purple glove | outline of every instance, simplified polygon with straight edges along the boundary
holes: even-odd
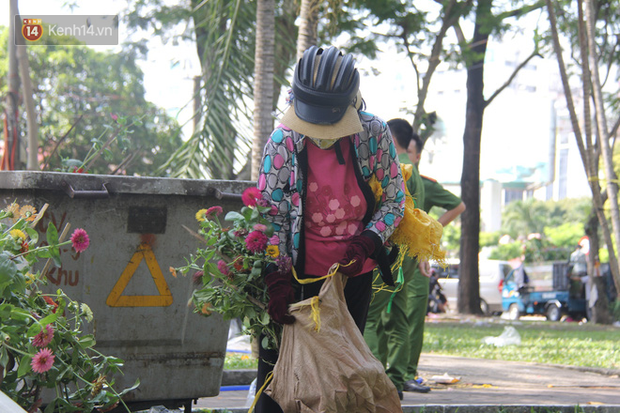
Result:
[[[267,310],[271,318],[275,321],[281,324],[291,324],[295,322],[295,317],[288,313],[288,305],[294,301],[294,292],[291,283],[292,274],[289,272],[282,274],[281,272],[275,271],[266,275],[265,278],[269,295],[269,300]]]
[[[343,258],[339,262],[340,266],[338,271],[350,277],[355,276],[360,274],[363,268],[365,262],[375,250],[375,244],[372,238],[364,235],[359,235],[352,238]]]

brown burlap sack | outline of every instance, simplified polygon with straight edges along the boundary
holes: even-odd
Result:
[[[338,273],[325,281],[319,295],[319,300],[308,299],[292,305],[290,311],[296,318],[296,323],[289,325],[285,324],[279,358],[274,368],[273,380],[265,390],[281,407],[285,413],[352,413],[365,412],[388,413],[403,413],[396,388],[385,373],[382,365],[372,354],[348,311],[343,293],[345,276]],[[313,316],[312,306],[319,307],[319,317]]]

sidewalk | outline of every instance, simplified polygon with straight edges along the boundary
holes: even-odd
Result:
[[[481,413],[542,412],[549,413],[564,412],[568,413],[589,412],[613,413],[620,412],[620,371],[529,363],[490,360],[422,354],[420,362],[420,375],[432,389],[428,394],[404,393],[403,412]],[[219,396],[199,399],[192,409],[218,409],[232,413],[244,413],[248,411],[246,405],[248,390],[221,391]],[[444,375],[459,378],[459,382],[452,384],[438,384],[430,379],[434,376]],[[254,376],[254,371],[248,374],[239,374],[235,384],[249,384]],[[574,408],[578,405],[581,410]]]

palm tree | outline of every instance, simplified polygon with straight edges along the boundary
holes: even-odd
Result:
[[[529,199],[525,201],[516,201],[507,205],[502,216],[502,228],[513,237],[526,236],[533,233],[542,233],[548,221],[547,208],[543,202],[533,199]]]
[[[301,59],[304,51],[310,47],[317,44],[317,32],[319,16],[320,0],[301,0],[299,19],[300,24],[299,27],[299,33],[297,39],[297,60]]]
[[[252,179],[256,180],[258,176],[258,169],[260,165],[264,145],[273,127],[272,109],[274,89],[275,31],[275,0],[257,0],[255,63],[254,104],[254,137],[252,147]]]

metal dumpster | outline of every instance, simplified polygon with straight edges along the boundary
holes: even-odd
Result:
[[[191,276],[173,276],[169,268],[182,266],[200,243],[182,225],[195,230],[199,227],[194,214],[200,209],[220,204],[225,211],[241,207],[240,194],[253,182],[195,180],[19,171],[0,173],[0,207],[4,208],[15,200],[19,205],[30,204],[39,209],[47,202],[49,207],[38,228],[42,234],[51,220],[61,232],[65,223],[71,223],[71,232],[76,228],[84,228],[90,237],[90,247],[78,257],[70,246],[61,251],[62,267],[52,269],[48,275],[50,290],[62,289],[73,299],[87,303],[94,312],[95,319],[92,325],[97,343],[96,348],[104,354],[124,359],[123,376],[116,377],[116,388],[120,389],[131,386],[138,377],[142,384],[125,398],[136,409],[164,403],[167,407],[188,406],[192,399],[217,395],[219,391],[227,340],[228,324],[218,314],[207,318],[194,314],[188,304],[193,288]]]

